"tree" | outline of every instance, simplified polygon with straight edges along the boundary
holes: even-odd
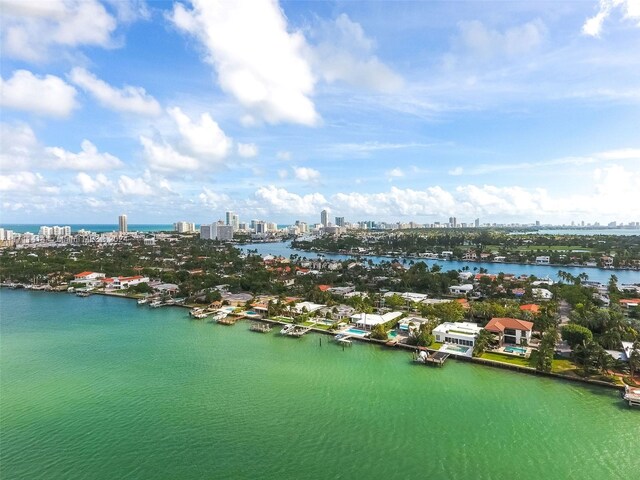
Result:
[[[490,346],[493,340],[493,334],[485,329],[482,329],[476,338],[474,347],[473,352],[473,356],[478,357],[482,355]]]
[[[384,324],[382,323],[378,324],[373,327],[370,336],[371,338],[379,340],[385,340],[388,338],[387,331]]]
[[[633,379],[635,375],[635,372],[640,370],[640,340],[636,340],[632,345],[631,352],[629,358],[629,365],[631,378]]]
[[[555,347],[558,333],[556,328],[550,326],[543,334],[538,351],[538,354],[536,366],[536,370],[546,372],[550,372],[552,369],[552,363],[555,351]]]
[[[584,341],[574,347],[573,351],[573,355],[576,362],[583,367],[584,375],[587,376],[591,373],[595,362],[597,344],[590,340],[589,341]]]
[[[570,345],[572,349],[576,346],[593,340],[593,335],[591,331],[587,328],[580,325],[574,324],[567,324],[562,328],[561,333],[562,339],[566,341]]]

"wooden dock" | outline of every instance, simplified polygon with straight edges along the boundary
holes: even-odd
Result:
[[[224,325],[229,325],[227,326],[234,325],[239,319],[240,321],[241,317],[229,316],[217,320],[217,323]]]
[[[426,350],[416,350],[414,357],[414,361],[418,363],[435,365],[436,366],[442,367],[447,359],[450,355],[449,353],[441,352],[440,351],[430,352]]]
[[[352,344],[351,336],[349,335],[343,334],[339,334],[334,337],[335,342],[344,345],[351,346]]]

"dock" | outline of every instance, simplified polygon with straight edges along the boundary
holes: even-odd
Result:
[[[625,385],[625,390],[623,395],[623,399],[628,402],[630,407],[635,406],[640,407],[640,388],[634,387],[630,387],[629,385]]]
[[[231,326],[229,325],[233,325],[242,317],[237,317],[227,316],[223,318],[219,318],[217,321],[218,324],[226,325]]]
[[[262,333],[267,333],[271,331],[271,327],[272,326],[267,323],[261,323],[255,322],[251,324],[250,329],[252,331]]]
[[[310,331],[312,327],[307,327],[299,325],[291,324],[281,329],[280,334],[282,335],[299,338]]]
[[[351,335],[343,334],[339,334],[334,337],[335,342],[340,344],[350,346],[352,345]]]
[[[450,355],[449,353],[441,352],[440,351],[430,352],[426,350],[416,350],[414,361],[418,363],[435,365],[436,366],[442,367],[447,359]]]

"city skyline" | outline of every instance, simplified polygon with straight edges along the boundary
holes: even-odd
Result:
[[[399,2],[391,9],[374,2],[232,2],[222,18],[209,2],[50,2],[45,9],[23,1],[2,1],[2,139],[0,187],[3,223],[109,223],[124,211],[141,223],[173,223],[178,217],[204,223],[232,211],[244,218],[265,218],[284,225],[299,219],[317,222],[319,212],[326,209],[332,219],[433,223],[455,217],[459,222],[569,224],[573,222],[635,222],[640,196],[639,92],[637,82],[640,13],[630,0],[550,4],[502,3],[499,10],[480,3]]]

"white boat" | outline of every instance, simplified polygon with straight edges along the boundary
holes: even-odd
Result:
[[[626,384],[623,399],[629,403],[629,406],[640,406],[640,387],[632,387]]]
[[[205,319],[207,316],[207,314],[203,312],[199,312],[192,315],[195,319]]]
[[[190,316],[196,317],[196,316],[204,311],[204,309],[200,308],[194,308],[189,311]]]
[[[287,324],[289,325],[285,325],[280,331],[280,334],[284,335],[288,335],[295,330],[296,325],[294,324]]]
[[[157,308],[162,306],[162,302],[157,300],[152,302],[148,305],[152,308]]]
[[[149,300],[146,298],[141,298],[137,300],[137,304],[139,305],[143,305],[148,303]]]
[[[77,291],[76,294],[76,296],[81,297],[87,297],[91,295],[91,293],[87,291]]]

